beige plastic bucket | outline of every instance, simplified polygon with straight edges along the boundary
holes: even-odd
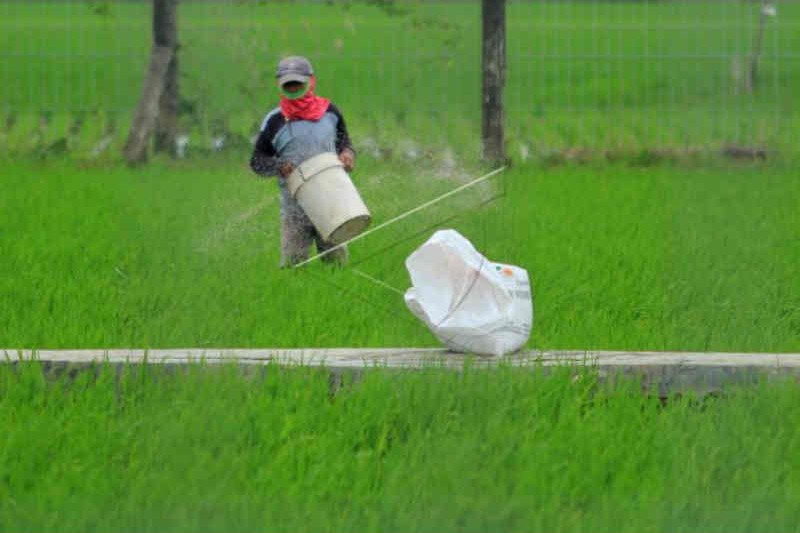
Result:
[[[289,191],[306,213],[324,241],[334,244],[340,244],[362,233],[371,222],[371,215],[341,162],[335,153],[323,153],[306,160],[293,171],[286,180]]]

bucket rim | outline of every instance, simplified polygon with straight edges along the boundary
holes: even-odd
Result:
[[[306,183],[310,182],[314,177],[323,172],[332,168],[342,168],[345,174],[344,165],[339,159],[338,155],[332,152],[326,152],[310,157],[304,161],[293,170],[285,180],[292,196],[295,196],[301,187]]]

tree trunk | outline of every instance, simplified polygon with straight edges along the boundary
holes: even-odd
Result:
[[[175,155],[175,141],[178,129],[179,87],[179,66],[177,51],[179,47],[177,32],[177,0],[154,0],[153,35],[155,46],[172,48],[173,56],[166,73],[166,78],[163,92],[160,99],[155,135],[155,151]]]
[[[165,86],[160,100],[155,135],[155,150],[173,155],[176,153],[176,139],[178,132],[178,111],[179,105],[178,58],[175,51],[166,72]]]
[[[156,46],[161,46],[174,48],[178,46],[177,35],[177,29],[176,14],[177,0],[154,0],[153,7],[153,41]]]
[[[505,84],[506,62],[505,0],[482,0],[482,65],[483,79],[482,126],[483,160],[495,164],[505,163],[503,93]]]
[[[148,143],[153,132],[157,128],[156,139],[157,148],[174,154],[175,138],[177,131],[178,92],[178,66],[176,53],[178,48],[176,14],[177,0],[153,0],[153,47],[144,85],[124,150],[124,155],[129,165],[134,165],[146,162],[148,155]]]
[[[141,164],[147,160],[147,145],[157,119],[161,98],[165,87],[167,70],[174,57],[174,52],[172,48],[155,46],[153,49],[141,97],[137,107],[126,144],[124,148],[124,155],[129,165]]]

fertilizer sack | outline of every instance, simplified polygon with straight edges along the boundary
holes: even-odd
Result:
[[[533,320],[532,291],[527,271],[522,268],[490,261],[477,251],[467,239],[454,230],[439,230],[426,242],[409,256],[405,263],[413,285],[405,294],[405,302],[412,313],[426,324],[438,339],[452,351],[489,355],[503,355],[520,349],[529,338]]]

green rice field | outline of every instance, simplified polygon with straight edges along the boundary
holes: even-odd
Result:
[[[642,394],[634,381],[601,386],[590,371],[574,374],[567,369],[545,377],[537,369],[448,372],[434,367],[407,374],[373,369],[332,396],[326,372],[304,368],[267,367],[263,377],[244,378],[234,366],[212,371],[197,365],[167,374],[157,369],[128,369],[117,377],[109,368],[68,380],[45,381],[38,364],[0,365],[0,529],[7,531],[479,531],[796,531],[800,520],[800,464],[795,451],[800,444],[800,390],[793,382],[730,390],[716,399],[673,398],[666,404]]]
[[[279,234],[277,185],[253,176],[244,158],[221,162],[215,158],[205,164],[160,162],[138,169],[51,162],[6,162],[0,171],[0,210],[5,214],[0,236],[3,260],[0,264],[0,347],[55,348],[174,347],[325,347],[438,346],[436,339],[407,311],[402,297],[351,272],[313,263],[299,270],[278,270]],[[620,164],[517,167],[351,245],[351,266],[404,292],[410,285],[403,261],[439,227],[454,227],[490,259],[519,265],[529,270],[535,291],[535,323],[529,346],[537,348],[720,351],[800,351],[800,218],[797,207],[800,184],[792,167],[729,164],[636,166]],[[364,159],[353,176],[377,221],[385,221],[475,176],[464,170],[448,174],[437,166],[389,165]]]
[[[800,352],[800,183],[797,172],[800,70],[800,3],[781,1],[765,25],[758,83],[748,92],[737,77],[746,65],[758,23],[757,2],[508,2],[507,169],[497,176],[352,244],[347,268],[313,263],[301,269],[279,269],[279,208],[276,182],[257,179],[248,166],[252,137],[277,98],[272,74],[279,56],[307,54],[318,72],[318,90],[342,108],[359,155],[353,178],[378,225],[487,172],[480,154],[480,8],[479,2],[328,2],[180,1],[181,132],[189,141],[185,157],[153,156],[147,165],[128,169],[120,156],[149,56],[150,13],[145,1],[0,1],[0,352],[6,359],[0,366],[0,531],[241,531],[800,532],[800,389],[795,382],[762,380],[707,396],[651,397],[631,378],[602,381],[594,368],[440,368],[434,365],[406,373],[372,367],[334,387],[326,368],[212,365],[104,367],[55,376],[36,362],[14,361],[15,349],[438,347],[441,343],[408,311],[400,294],[411,285],[403,261],[437,229],[455,228],[491,260],[522,266],[531,276],[535,316],[528,349],[759,352]],[[756,158],[719,156],[729,146],[761,149]]]
[[[796,31],[800,9],[797,2],[779,2],[778,15],[766,23],[757,85],[751,93],[743,89],[740,73],[746,70],[758,21],[758,4],[745,2],[510,2],[508,9],[508,81],[506,95],[510,153],[514,158],[535,157],[570,148],[636,150],[647,147],[675,150],[714,151],[726,143],[754,145],[784,154],[798,152],[794,133],[800,124],[797,106],[792,103],[800,77],[800,32]],[[354,2],[197,2],[182,2],[179,13],[183,129],[193,138],[189,149],[208,150],[213,136],[225,132],[248,140],[276,99],[273,76],[277,58],[289,53],[307,54],[317,67],[319,92],[332,98],[343,109],[362,149],[403,152],[408,144],[458,152],[462,158],[477,154],[480,113],[480,11],[478,2],[396,2],[397,12]],[[0,3],[0,112],[5,113],[4,144],[15,152],[38,152],[65,136],[73,155],[87,156],[109,132],[121,146],[140,90],[150,48],[150,14],[147,2],[7,2]]]

